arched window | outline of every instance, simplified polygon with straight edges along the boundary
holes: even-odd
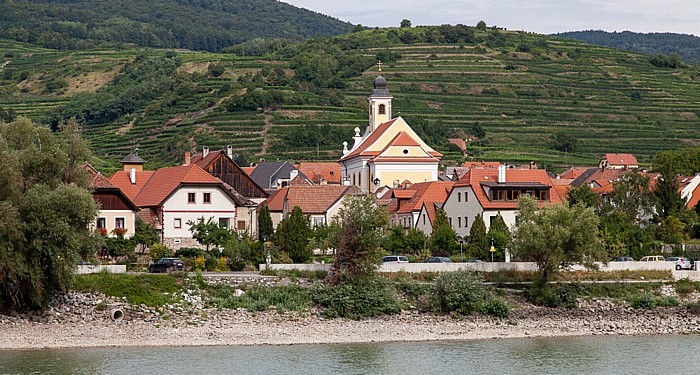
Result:
[[[386,106],[384,104],[380,104],[378,110],[378,114],[384,115],[385,113],[386,115]]]

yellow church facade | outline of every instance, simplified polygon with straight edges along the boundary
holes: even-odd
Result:
[[[442,155],[426,144],[401,117],[391,118],[391,102],[393,98],[386,87],[386,80],[380,75],[373,81],[374,91],[368,98],[369,104],[369,124],[363,135],[360,135],[360,129],[356,127],[352,147],[348,149],[348,143],[344,142],[343,155],[339,161],[341,168],[344,184],[358,186],[364,193],[370,193],[383,186],[392,186],[402,183],[407,180],[414,183],[438,180],[438,166]]]

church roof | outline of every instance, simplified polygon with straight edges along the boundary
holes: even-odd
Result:
[[[350,159],[357,156],[375,157],[381,154],[390,146],[419,146],[429,155],[434,158],[441,158],[442,154],[432,149],[420,139],[410,127],[400,116],[387,122],[381,124],[373,131],[362,140],[359,146],[340,159],[341,161]],[[399,159],[407,161],[408,158],[399,157]]]
[[[373,91],[370,97],[391,97],[390,93],[386,86],[387,82],[385,78],[380,75],[375,78],[373,82]]]

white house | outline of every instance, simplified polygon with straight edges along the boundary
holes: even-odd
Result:
[[[515,226],[518,200],[519,195],[530,194],[542,203],[561,203],[562,199],[554,188],[548,175],[545,170],[537,169],[509,169],[504,166],[499,166],[497,170],[489,169],[472,169],[458,181],[445,201],[443,207],[453,228],[461,238],[467,238],[476,215],[482,216],[488,230],[493,221],[499,213],[509,227]]]

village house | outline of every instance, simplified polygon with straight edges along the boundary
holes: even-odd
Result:
[[[305,175],[314,185],[341,185],[341,169],[339,164],[335,162],[302,162],[294,166],[299,170],[301,174]]]
[[[449,181],[435,181],[412,184],[401,188],[392,189],[383,196],[390,199],[387,209],[390,215],[390,223],[393,225],[399,225],[406,229],[413,228],[421,229],[429,235],[432,231],[432,224],[434,220],[434,209],[430,209],[436,203],[442,204],[450,192],[455,182]],[[423,215],[422,211],[424,206],[429,206],[428,210]]]
[[[620,154],[608,153],[603,156],[599,164],[599,169],[624,169],[639,168],[638,162],[634,156],[630,154]]]
[[[266,192],[271,193],[277,190],[292,184],[300,185],[302,184],[313,185],[312,181],[302,173],[292,164],[287,161],[278,161],[270,162],[261,160],[249,174],[253,181],[265,190]]]
[[[495,169],[481,169],[473,168],[456,183],[451,192],[444,202],[443,207],[447,214],[448,220],[459,236],[464,239],[468,237],[474,218],[478,215],[482,217],[488,229],[499,213],[502,217],[509,227],[515,226],[518,201],[519,196],[526,194],[531,195],[542,204],[557,204],[562,202],[560,195],[554,188],[550,178],[545,170],[537,169],[510,169],[502,165]]]
[[[136,222],[136,214],[139,210],[133,202],[115,185],[90,165],[86,163],[83,167],[92,178],[90,185],[93,189],[92,197],[100,205],[95,224],[95,229],[102,234],[112,237],[122,234],[127,239],[135,234]]]
[[[694,209],[698,204],[700,200],[700,175],[696,175],[691,177],[686,177],[678,176],[679,190],[681,197],[686,203],[686,207],[690,209]]]
[[[310,226],[313,227],[330,224],[338,213],[343,203],[343,198],[348,195],[361,194],[359,188],[353,186],[333,185],[302,185],[296,186],[292,185],[281,189],[275,194],[268,199],[267,203],[271,216],[275,230],[283,218],[290,214],[294,207],[299,207],[308,218]]]
[[[406,180],[416,183],[434,181],[438,181],[438,165],[442,155],[427,145],[401,117],[392,118],[392,97],[387,87],[387,80],[380,75],[373,82],[374,90],[368,98],[369,106],[369,123],[363,135],[360,135],[360,129],[356,127],[352,147],[348,148],[348,143],[344,142],[343,155],[338,162],[341,167],[343,184],[357,186],[364,193],[372,193],[382,186],[391,186],[398,182]]]
[[[226,151],[222,150],[218,151],[210,152],[208,147],[203,147],[201,154],[190,155],[189,151],[185,153],[184,165],[195,164],[223,182],[225,187],[229,190],[230,194],[238,197],[241,204],[238,208],[236,222],[232,224],[232,228],[241,234],[246,233],[255,239],[257,235],[257,226],[259,205],[269,197],[269,194],[260,186],[240,167],[233,160],[233,147],[227,146]]]

